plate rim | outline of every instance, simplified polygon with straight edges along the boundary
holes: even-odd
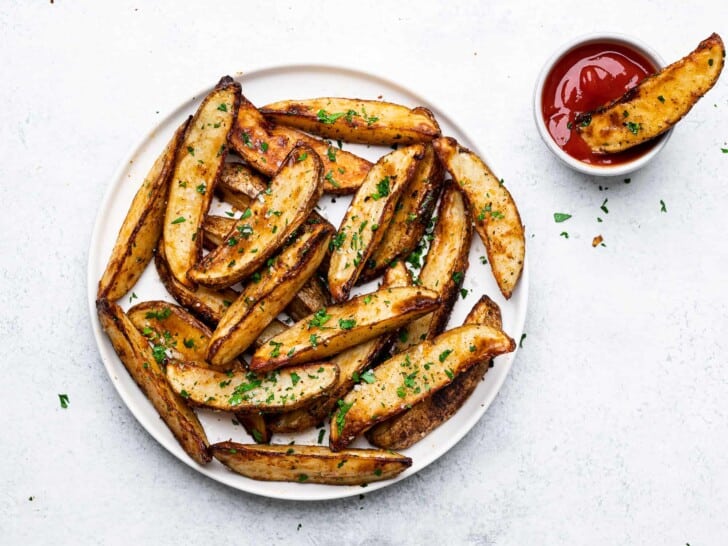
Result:
[[[113,195],[129,164],[141,151],[160,126],[167,123],[189,104],[210,92],[215,85],[207,85],[177,102],[140,138],[131,145],[108,180],[104,195],[98,206],[89,243],[87,263],[87,281],[89,316],[97,352],[118,395],[141,427],[172,456],[206,477],[236,490],[266,498],[290,501],[321,501],[346,498],[363,493],[365,489],[330,485],[323,494],[311,495],[305,493],[306,489],[301,490],[303,494],[293,496],[264,490],[266,482],[253,480],[231,472],[220,475],[209,472],[206,467],[198,465],[184,453],[176,442],[160,434],[156,428],[146,426],[146,420],[135,403],[130,403],[113,367],[119,363],[113,363],[105,355],[101,345],[105,339],[96,311],[96,296],[98,280],[93,274],[95,253],[100,243],[103,220],[102,213],[108,209]],[[249,70],[232,72],[234,80],[242,83],[247,76],[263,77],[267,74],[276,74],[288,71],[320,70],[376,81],[418,100],[421,104],[425,104],[440,118],[459,130],[466,138],[472,150],[488,164],[487,157],[478,148],[466,129],[443,111],[439,106],[408,87],[377,72],[326,63],[283,63],[282,64],[255,66]],[[365,493],[385,488],[417,474],[452,450],[478,423],[500,392],[515,360],[520,345],[517,340],[514,352],[499,357],[498,365],[506,369],[496,379],[489,395],[479,402],[479,406],[464,423],[438,450],[436,455],[413,471],[406,471],[393,479],[369,483]],[[517,307],[514,319],[516,335],[523,333],[528,305],[530,282],[528,253],[526,253],[521,276],[517,288],[524,303]],[[311,486],[298,484],[303,488]]]

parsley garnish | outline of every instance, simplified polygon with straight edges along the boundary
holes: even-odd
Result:
[[[452,349],[446,349],[446,350],[442,352],[439,356],[439,360],[441,363],[445,361],[447,358],[453,351]]]
[[[390,180],[388,176],[380,180],[377,184],[377,192],[371,195],[372,198],[376,200],[388,196],[390,193]]]
[[[270,356],[274,358],[279,356],[280,352],[280,348],[282,345],[282,343],[276,342],[272,340],[269,343],[269,345],[274,347],[275,348],[271,351]]]
[[[667,212],[666,207],[666,206],[665,202],[661,199],[660,202],[661,207],[660,211],[665,213]]]
[[[171,224],[179,224],[185,222],[186,220],[182,215],[171,222]]]
[[[348,412],[353,406],[353,402],[348,404],[341,399],[337,400],[338,409],[335,416],[335,421],[339,434],[341,434],[343,430],[345,421],[345,417]]]
[[[601,210],[606,213],[609,213],[609,211],[607,207],[606,206],[608,199],[605,199],[600,207]]]
[[[572,215],[565,213],[554,213],[554,220],[556,223],[560,223],[565,221],[571,218],[573,216]]]
[[[228,111],[226,103],[221,103],[217,108],[217,110],[221,111],[226,112]]]
[[[159,311],[150,311],[145,314],[145,318],[152,319],[163,320],[167,318],[171,315],[171,310],[169,307],[165,307]]]
[[[321,122],[325,124],[333,124],[336,120],[348,114],[342,112],[338,113],[328,114],[326,110],[320,109],[317,113],[317,119]]]
[[[349,330],[356,326],[356,320],[354,319],[339,319],[339,326],[340,328],[345,330]]]
[[[300,376],[294,372],[291,372],[290,377],[291,377],[292,385],[295,386],[300,380]]]
[[[640,129],[641,129],[641,124],[632,122],[628,122],[624,125],[626,125],[628,129],[632,134],[637,135]]]
[[[59,399],[61,408],[63,409],[67,409],[69,405],[69,396],[66,394],[58,394]]]
[[[310,320],[308,324],[309,328],[314,327],[323,328],[323,326],[331,317],[331,315],[327,314],[326,309],[322,308],[314,314],[313,319]]]

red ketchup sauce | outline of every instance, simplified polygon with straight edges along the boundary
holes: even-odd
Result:
[[[646,153],[656,142],[651,141],[617,154],[593,154],[576,130],[575,118],[578,114],[591,111],[621,96],[647,76],[657,71],[656,67],[641,54],[626,46],[613,43],[591,43],[576,48],[568,53],[557,62],[546,79],[542,94],[542,115],[549,133],[558,146],[571,156],[585,163],[597,165],[614,165],[628,162]]]

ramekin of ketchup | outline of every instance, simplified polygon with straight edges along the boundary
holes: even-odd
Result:
[[[669,137],[668,133],[654,140],[617,154],[596,154],[591,152],[576,130],[577,118],[580,114],[587,113],[620,97],[646,77],[658,71],[665,63],[651,48],[632,38],[616,34],[599,34],[581,37],[571,41],[560,48],[547,62],[539,77],[534,95],[534,114],[539,131],[545,143],[566,164],[584,173],[606,176],[615,176],[631,172],[643,166],[663,147]]]

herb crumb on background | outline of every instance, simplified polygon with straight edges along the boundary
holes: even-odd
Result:
[[[666,208],[666,204],[665,203],[661,198],[660,203],[661,209],[660,207],[661,212],[665,213],[667,212]]]
[[[571,218],[572,216],[571,214],[558,212],[553,214],[555,223],[560,223],[565,221]]]
[[[69,398],[67,394],[58,394],[59,399],[61,408],[63,409],[67,409],[69,405]]]

